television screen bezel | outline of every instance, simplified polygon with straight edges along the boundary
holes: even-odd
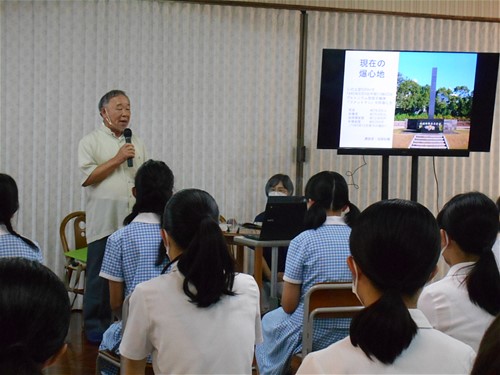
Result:
[[[321,81],[318,124],[317,149],[336,149],[338,155],[388,155],[464,157],[469,156],[470,152],[490,152],[492,129],[494,122],[495,98],[497,89],[499,60],[500,53],[465,51],[429,51],[395,50],[349,49],[329,49],[323,49],[322,57]],[[345,51],[376,51],[399,52],[469,53],[477,53],[477,60],[474,89],[474,96],[471,114],[471,124],[482,124],[470,127],[469,144],[467,149],[418,149],[384,148],[353,148],[339,147],[345,62]]]

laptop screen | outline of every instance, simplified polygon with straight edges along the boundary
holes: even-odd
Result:
[[[301,196],[272,196],[268,198],[262,226],[262,229],[259,238],[261,241],[274,240],[291,240],[304,230],[304,217],[307,207],[306,202],[306,198]]]

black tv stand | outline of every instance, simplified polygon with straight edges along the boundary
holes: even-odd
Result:
[[[411,182],[410,199],[416,202],[418,197],[418,156],[412,156],[411,175]],[[389,155],[382,155],[382,184],[381,199],[384,200],[388,199],[388,192],[389,170]]]

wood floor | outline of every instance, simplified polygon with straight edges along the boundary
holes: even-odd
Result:
[[[76,310],[72,312],[70,327],[67,339],[68,348],[64,356],[52,366],[48,368],[44,371],[44,374],[49,375],[95,375],[95,364],[98,350],[98,346],[90,344],[84,337],[82,329],[82,311]]]

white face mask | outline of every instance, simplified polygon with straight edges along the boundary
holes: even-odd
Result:
[[[284,192],[274,191],[270,191],[268,194],[268,196],[287,196],[287,194],[283,193]]]
[[[363,304],[363,303],[360,297],[357,292],[358,277],[358,273],[357,269],[356,264],[354,261],[353,263],[354,268],[355,272],[355,276],[352,285],[352,290],[353,294],[355,294],[359,301]]]
[[[448,236],[446,232],[444,232],[445,236],[446,242],[445,246],[441,249],[440,256],[443,256],[444,251],[445,251],[449,244],[449,241]]]

